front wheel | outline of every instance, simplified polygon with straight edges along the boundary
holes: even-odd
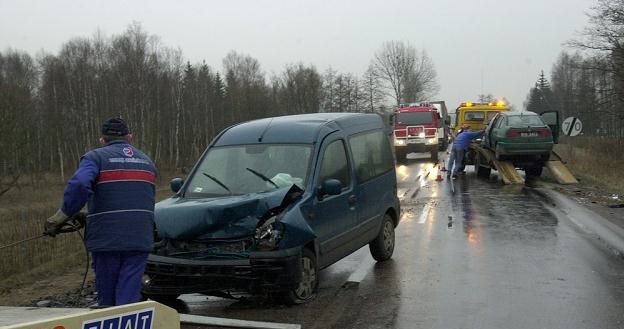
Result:
[[[436,150],[432,150],[431,153],[431,160],[434,162],[438,162],[439,158],[438,157],[438,151]]]
[[[369,243],[369,247],[372,257],[377,261],[385,261],[391,258],[392,256],[395,244],[395,235],[394,224],[392,219],[389,214],[386,213],[384,216],[381,229],[377,236],[374,240]]]
[[[403,148],[398,148],[395,150],[395,154],[397,163],[402,164],[403,164],[407,163],[407,150],[406,150]]]
[[[302,249],[301,262],[301,280],[297,288],[285,292],[281,295],[281,299],[287,304],[291,305],[298,304],[303,304],[315,298],[318,285],[318,271],[315,254],[308,249]]]

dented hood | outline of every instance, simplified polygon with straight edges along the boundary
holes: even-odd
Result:
[[[287,188],[282,188],[271,192],[214,198],[194,199],[189,199],[174,197],[164,200],[156,204],[155,211],[155,223],[159,238],[179,239],[183,240],[194,239],[231,239],[253,235],[259,219],[271,209],[285,205],[295,200],[288,197],[295,187]]]

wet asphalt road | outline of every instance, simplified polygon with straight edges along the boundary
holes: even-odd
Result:
[[[317,298],[309,304],[291,307],[275,305],[261,298],[250,298],[240,301],[194,295],[183,296],[179,306],[192,314],[252,320],[302,324],[303,328],[541,328],[605,328],[624,329],[624,258],[615,254],[594,236],[586,234],[565,218],[560,218],[548,210],[549,200],[539,189],[503,185],[497,181],[495,171],[490,180],[478,179],[469,165],[467,174],[454,181],[435,182],[437,171],[428,160],[411,160],[407,166],[398,166],[399,195],[402,201],[402,219],[397,229],[395,253],[392,260],[376,264],[366,247],[319,273],[321,281]],[[186,325],[182,328],[206,328]]]

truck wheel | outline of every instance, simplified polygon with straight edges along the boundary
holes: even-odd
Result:
[[[541,166],[535,166],[531,167],[525,168],[525,172],[526,176],[537,177],[541,176],[543,169],[543,167]]]
[[[407,163],[407,157],[406,159],[407,154],[406,150],[402,149],[397,149],[395,150],[396,162],[402,164]]]
[[[432,150],[431,153],[431,160],[434,162],[438,162],[439,158],[438,157],[438,151],[436,150]]]
[[[392,256],[395,244],[395,235],[394,224],[392,219],[389,214],[386,213],[383,218],[382,226],[378,235],[374,240],[369,243],[369,248],[372,256],[377,262],[385,261],[391,258]]]
[[[302,250],[301,261],[301,280],[297,288],[285,292],[280,296],[283,302],[289,305],[303,304],[315,298],[318,287],[318,270],[315,256],[313,252],[305,248]]]
[[[491,168],[483,165],[481,155],[477,154],[476,156],[475,154],[475,166],[477,170],[477,176],[485,178],[489,178],[491,173]]]
[[[448,143],[446,139],[443,139],[441,143],[439,143],[438,150],[439,151],[445,151],[448,146]]]

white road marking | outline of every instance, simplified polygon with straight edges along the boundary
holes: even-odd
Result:
[[[424,224],[426,221],[429,215],[430,209],[431,208],[429,203],[427,203],[424,207],[422,212],[419,218],[418,223],[419,224]]]

